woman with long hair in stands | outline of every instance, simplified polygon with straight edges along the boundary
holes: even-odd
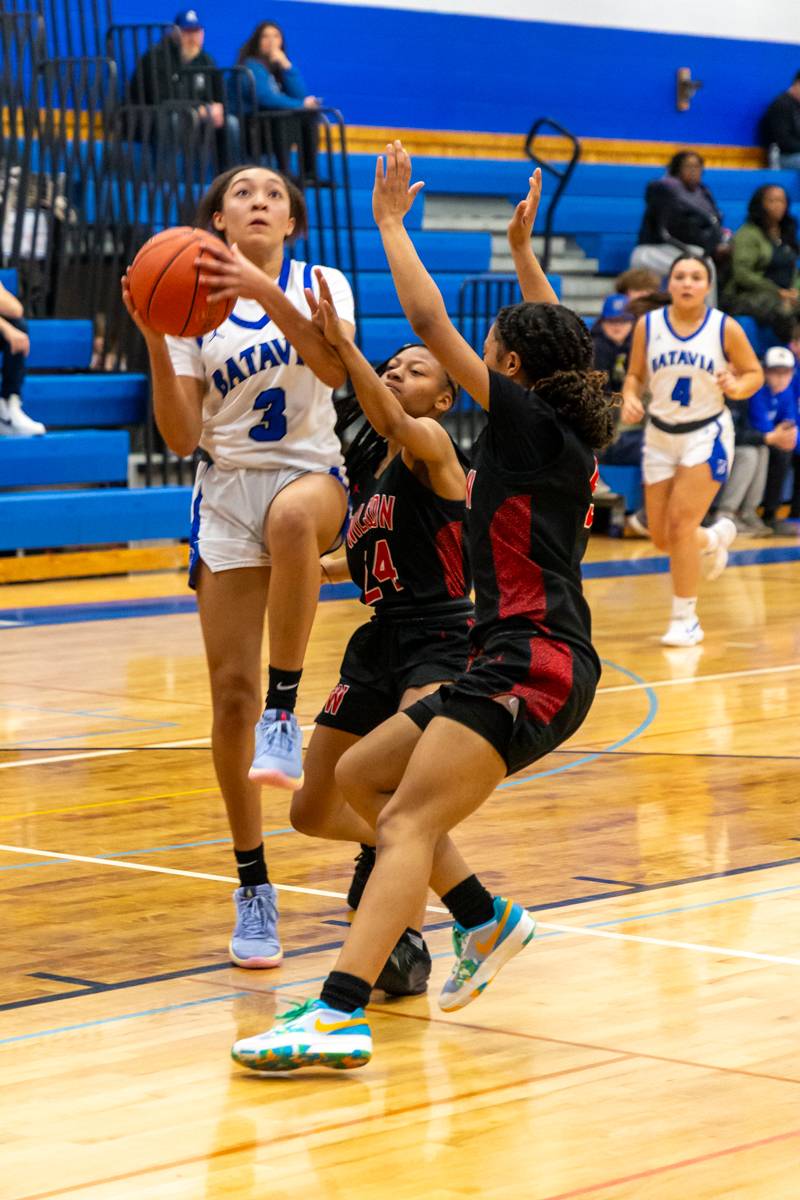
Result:
[[[603,390],[604,376],[592,369],[592,341],[581,319],[557,301],[528,246],[529,268],[523,294],[538,299],[499,310],[480,356],[461,337],[449,319],[440,292],[419,259],[402,222],[422,184],[410,185],[410,158],[396,141],[379,161],[372,204],[401,304],[415,332],[449,373],[487,413],[487,425],[474,448],[467,488],[468,547],[475,580],[476,615],[470,664],[455,681],[391,718],[342,757],[336,777],[349,803],[376,829],[377,859],[344,945],[317,998],[283,1015],[267,1033],[235,1043],[233,1058],[256,1071],[281,1071],[309,1065],[357,1068],[371,1057],[371,1034],[364,1010],[372,987],[397,939],[424,902],[429,881],[454,917],[455,962],[438,1001],[445,1011],[460,1009],[478,996],[505,963],[533,939],[534,920],[520,904],[491,895],[456,852],[448,832],[484,803],[502,779],[557,747],[581,725],[592,703],[601,668],[591,641],[590,614],[582,592],[580,566],[592,521],[592,491],[598,472],[592,447],[603,447],[613,434],[612,403]],[[325,295],[320,305],[329,338],[336,308]]]
[[[281,173],[250,164],[220,174],[201,200],[196,223],[218,235],[217,252],[198,261],[215,298],[238,298],[229,319],[200,339],[165,337],[150,330],[134,308],[126,278],[122,279],[125,305],[145,338],[150,360],[155,420],[168,447],[184,457],[201,448],[192,502],[190,581],[195,586],[210,676],[213,715],[212,753],[229,820],[240,883],[235,893],[236,923],[228,951],[235,965],[253,968],[276,967],[282,959],[276,900],[264,857],[261,784],[297,790],[302,784],[302,733],[294,713],[307,645],[319,599],[320,555],[342,544],[348,512],[348,492],[341,447],[336,433],[332,391],[347,379],[341,360],[314,320],[305,292],[320,288],[309,264],[288,258],[286,242],[306,232],[306,210],[302,192]],[[354,330],[353,296],[342,273],[324,266],[317,271],[335,297],[345,330]],[[265,616],[269,633],[269,672],[266,706],[262,714],[261,653]]]
[[[760,387],[764,377],[758,360],[739,324],[707,303],[712,280],[709,265],[701,256],[681,255],[671,266],[667,285],[671,303],[641,316],[635,328],[623,394],[622,420],[635,423],[646,415],[641,398],[646,390],[650,394],[643,450],[643,470],[649,534],[658,547],[669,554],[673,597],[670,625],[660,641],[670,647],[693,646],[704,639],[696,611],[699,581],[716,579],[724,570],[737,527],[725,516],[706,529],[701,524],[721,486],[725,483],[734,454],[734,429],[726,399],[744,401]]]

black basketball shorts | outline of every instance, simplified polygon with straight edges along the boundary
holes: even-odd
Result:
[[[522,628],[499,622],[482,635],[465,672],[451,685],[446,685],[404,711],[423,731],[435,716],[443,716],[471,728],[486,739],[504,759],[509,776],[558,747],[580,727],[592,704],[600,674],[599,663],[594,653]],[[515,716],[494,698],[514,695],[519,702]]]
[[[408,688],[456,679],[464,673],[469,654],[469,622],[464,614],[434,618],[387,619],[377,616],[357,629],[349,640],[340,669],[340,678],[316,719],[318,724],[360,736],[364,736],[397,712],[402,696]]]

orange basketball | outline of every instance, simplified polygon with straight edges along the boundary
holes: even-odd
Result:
[[[200,269],[195,263],[217,239],[207,231],[189,227],[176,227],[165,230],[151,238],[141,247],[128,271],[129,286],[135,308],[148,326],[156,332],[177,336],[194,337],[210,332],[220,326],[230,314],[235,304],[235,298],[210,302],[208,298],[208,285],[200,282]]]

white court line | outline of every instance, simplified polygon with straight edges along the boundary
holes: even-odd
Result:
[[[124,860],[55,852],[2,844],[0,851],[43,857],[63,861],[80,862],[113,867],[117,866],[125,869],[227,883],[239,884],[238,878],[132,862]],[[318,889],[308,888],[291,885],[273,885],[279,890],[338,899],[346,899],[346,894]],[[443,912],[447,910],[437,909]]]
[[[800,967],[800,959],[751,951],[644,936],[618,933],[605,930],[582,927],[574,927],[537,921],[537,927],[569,934],[597,937],[615,940],[630,941],[728,957],[741,958]]]
[[[751,951],[638,935],[626,934],[593,928],[538,922],[538,927],[570,935],[596,937],[612,940],[635,942],[725,957],[745,959],[800,967],[800,959]],[[211,881],[239,884],[237,878],[172,868],[130,862],[116,858],[112,860],[89,856],[78,855],[0,844],[0,851],[70,861]],[[346,899],[346,894],[325,890],[288,885],[274,884],[277,890],[336,899]],[[447,909],[429,904],[428,911],[445,914]]]
[[[598,696],[607,694],[627,692],[646,689],[696,684],[738,678],[753,677],[800,670],[800,664],[787,664],[778,666],[742,670],[705,675],[671,678],[649,682],[637,683],[600,688],[597,692]]]
[[[600,688],[597,692],[598,696],[656,688],[689,685],[738,678],[757,677],[779,673],[800,671],[800,663],[719,673],[707,675],[674,678]],[[143,750],[176,749],[210,744],[210,738],[200,738],[145,744],[129,748],[89,751],[0,763],[0,770],[125,754]],[[304,733],[314,728],[314,724],[300,726]]]
[[[80,752],[0,763],[0,770],[86,759],[100,757],[129,754],[142,750],[174,749],[210,745],[210,737],[199,738],[146,744],[132,747]],[[305,732],[313,730],[314,725],[301,725],[301,730]]]

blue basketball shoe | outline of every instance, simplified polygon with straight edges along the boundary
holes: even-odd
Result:
[[[283,710],[266,708],[255,728],[255,753],[248,775],[249,779],[263,784],[296,791],[302,787],[304,775],[302,761],[302,732],[294,714]]]
[[[250,887],[239,887],[233,894],[237,915],[235,928],[229,944],[229,957],[235,965],[250,969],[267,969],[280,965],[283,955],[277,928],[278,922],[277,899],[274,887],[269,883]]]
[[[347,1013],[332,1009],[316,998],[286,1011],[266,1033],[237,1041],[230,1050],[234,1061],[257,1072],[284,1072],[307,1066],[323,1066],[336,1069],[346,1069],[364,1066],[370,1060],[372,1049],[371,1033],[363,1008]]]
[[[493,979],[502,966],[527,945],[534,938],[536,922],[520,904],[495,896],[494,903],[495,916],[493,920],[473,929],[466,930],[456,922],[453,928],[453,943],[456,961],[439,997],[439,1007],[445,1011],[454,1011],[462,1008],[478,997]]]

